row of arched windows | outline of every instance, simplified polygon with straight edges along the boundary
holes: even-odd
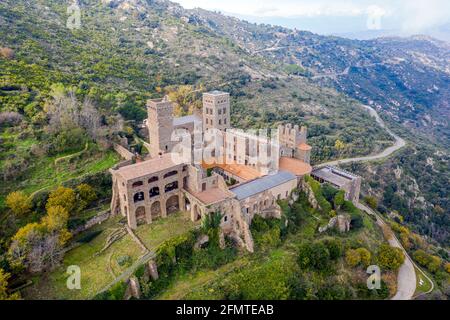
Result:
[[[174,176],[178,174],[178,171],[174,170],[167,173],[162,177],[165,179]],[[133,189],[144,185],[144,182],[142,181],[137,181],[132,184]],[[148,181],[149,185],[151,183],[153,183],[159,180],[159,177],[157,176],[152,176]]]
[[[178,184],[178,180],[174,182],[170,183],[165,186],[164,191],[166,193],[171,191],[176,190],[179,188]],[[158,187],[154,187],[149,190],[149,197],[152,198],[160,195],[160,188]],[[144,200],[144,192],[136,192],[134,196],[134,203],[139,202]]]

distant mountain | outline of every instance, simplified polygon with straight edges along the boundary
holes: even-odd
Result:
[[[415,127],[447,145],[450,140],[449,122],[450,108],[450,44],[429,37],[391,38],[384,38],[366,41],[352,40],[338,37],[322,36],[307,32],[266,25],[257,25],[200,9],[189,11],[193,19],[217,33],[231,38],[244,50],[250,54],[263,57],[278,66],[279,73],[287,65],[295,65],[305,70],[304,75],[324,86],[331,86],[365,103],[372,105],[385,112],[393,119],[409,127]]]
[[[364,30],[352,32],[333,33],[334,36],[342,37],[357,40],[370,40],[383,37],[411,37],[412,35],[401,30],[389,29],[382,29],[380,30]],[[422,31],[420,35],[432,37],[441,41],[450,42],[450,24],[446,24],[441,26]]]

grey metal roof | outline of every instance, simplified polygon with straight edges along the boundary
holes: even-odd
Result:
[[[190,123],[201,121],[196,115],[187,115],[189,116],[185,116],[176,118],[173,119],[173,125],[175,126],[184,125]]]
[[[313,170],[312,175],[323,180],[331,183],[340,187],[343,186],[350,181],[358,178],[358,177],[352,174],[338,168],[334,167],[326,166],[328,167],[325,167]]]
[[[263,177],[249,182],[238,186],[230,190],[232,192],[236,195],[238,200],[241,200],[252,196],[265,191],[282,184],[292,180],[296,179],[296,176],[289,172],[283,171],[279,171],[277,174],[265,176]]]

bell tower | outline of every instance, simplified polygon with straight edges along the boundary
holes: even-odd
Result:
[[[207,130],[213,128],[220,130],[225,130],[230,128],[230,97],[229,93],[218,91],[211,91],[213,92],[203,93],[203,126],[204,130]]]
[[[151,148],[150,152],[151,158],[156,157],[160,154],[171,152],[175,142],[171,142],[171,138],[173,130],[173,103],[169,101],[168,97],[166,96],[161,99],[151,99],[147,101],[148,117],[148,121],[147,123],[149,132],[150,144]]]

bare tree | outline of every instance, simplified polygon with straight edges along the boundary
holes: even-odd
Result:
[[[23,116],[16,112],[11,112],[5,111],[7,112],[1,112],[0,115],[0,126],[5,125],[15,125],[19,124],[22,120]]]

